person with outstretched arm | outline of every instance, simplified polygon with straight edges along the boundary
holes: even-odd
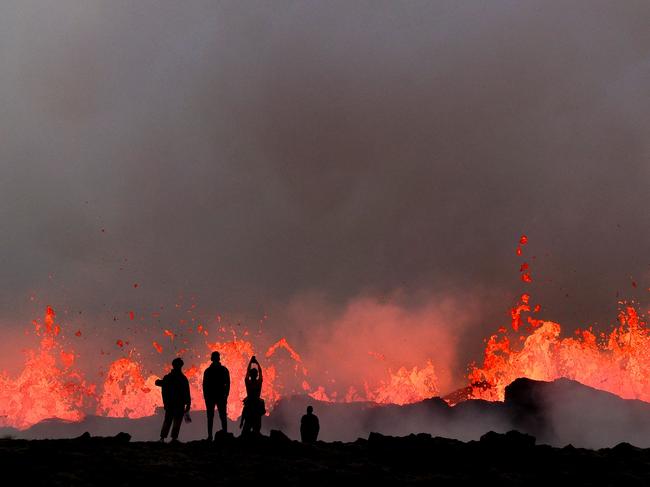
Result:
[[[189,412],[191,403],[189,381],[182,371],[183,361],[179,356],[172,361],[172,370],[161,379],[155,380],[155,385],[161,387],[165,414],[160,436],[160,441],[164,442],[168,435],[171,427],[171,433],[172,443],[178,442],[178,438],[183,416]]]
[[[263,381],[262,368],[255,356],[252,356],[249,362],[246,374],[245,381],[247,396],[244,400],[244,405],[240,425],[242,429],[241,436],[246,436],[252,433],[259,434],[261,429],[261,418],[266,413],[264,400],[261,397],[261,393]]]

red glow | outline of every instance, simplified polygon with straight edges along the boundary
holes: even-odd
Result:
[[[34,322],[36,334],[40,339],[39,349],[27,351],[23,370],[17,377],[12,379],[5,373],[0,373],[0,426],[12,426],[18,428],[25,428],[43,419],[53,417],[75,421],[82,419],[84,415],[82,411],[90,398],[94,397],[95,386],[86,382],[81,373],[73,368],[76,356],[74,351],[63,349],[56,339],[61,327],[55,324],[55,314],[53,309],[47,306],[43,326],[38,321]]]
[[[144,342],[148,351],[141,354],[125,340],[117,339],[119,358],[106,365],[107,370],[99,387],[87,382],[80,368],[81,357],[69,348],[53,308],[48,306],[42,321],[34,320],[34,331],[39,340],[39,348],[27,351],[23,371],[16,378],[0,372],[0,426],[23,428],[50,417],[79,421],[86,413],[133,418],[151,415],[161,404],[160,389],[154,386],[155,379],[164,374],[163,367],[156,366],[154,376],[148,367],[154,355],[149,342],[165,364],[172,356],[183,355],[195,407],[202,406],[201,375],[210,362],[210,352],[219,349],[223,363],[230,369],[232,386],[227,415],[235,420],[241,412],[241,400],[245,397],[244,375],[250,355],[264,356],[264,397],[270,410],[283,395],[302,393],[319,400],[343,402],[356,401],[403,404],[417,401],[440,394],[441,372],[426,358],[405,365],[403,354],[398,362],[391,355],[399,345],[401,333],[413,333],[413,327],[398,327],[376,340],[380,320],[401,324],[409,319],[400,313],[386,315],[386,308],[374,308],[370,316],[367,335],[354,335],[351,330],[364,320],[363,303],[355,308],[338,332],[340,336],[328,361],[318,358],[316,374],[304,349],[300,352],[283,337],[273,341],[259,333],[229,324],[219,316],[210,325],[200,324],[194,314],[182,319],[186,326],[154,331],[169,338],[165,349],[148,335]],[[567,377],[623,397],[650,401],[650,333],[635,304],[622,303],[617,326],[607,333],[597,334],[591,328],[576,331],[575,336],[562,338],[560,324],[536,318],[543,308],[538,304],[531,310],[531,295],[524,292],[510,311],[510,327],[502,326],[487,340],[482,363],[471,367],[468,377],[474,398],[502,401],[505,386],[518,377],[546,380]],[[431,350],[431,358],[453,344],[425,339],[431,335],[423,335],[420,352]],[[337,388],[352,367],[358,367],[364,380]],[[366,370],[375,366],[385,375],[370,377]],[[339,361],[339,368],[330,375],[327,369]],[[529,265],[524,262],[519,271],[528,273]],[[187,333],[192,333],[195,341],[189,341]],[[528,244],[523,235],[519,245]],[[100,350],[106,346],[100,343],[95,350]],[[208,331],[214,340],[207,342]],[[82,336],[80,329],[73,335]],[[175,307],[185,313],[180,304]],[[83,345],[87,340],[74,342]]]
[[[506,333],[494,334],[488,341],[482,365],[474,367],[469,376],[471,384],[483,384],[473,389],[473,397],[491,400],[503,400],[505,387],[516,378],[521,377],[550,381],[562,377],[573,379],[585,384],[614,393],[624,398],[632,398],[650,401],[650,385],[646,379],[650,371],[650,333],[634,307],[625,305],[619,316],[619,325],[608,334],[602,334],[599,338],[591,329],[578,332],[575,338],[560,338],[561,325],[550,321],[538,321],[533,332],[523,337],[523,345],[519,348],[512,347],[510,339]]]

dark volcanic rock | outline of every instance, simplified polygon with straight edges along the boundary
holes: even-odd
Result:
[[[79,441],[98,441],[118,443],[129,443],[131,439],[131,435],[125,432],[121,432],[112,437],[94,437],[88,432],[84,432],[83,434],[73,439]]]
[[[92,438],[84,440],[0,440],[0,468],[6,478],[18,478],[23,485],[70,486],[93,485],[245,485],[264,482],[291,486],[295,485],[326,486],[354,483],[361,485],[481,485],[518,486],[567,484],[576,487],[586,485],[609,485],[646,486],[650,481],[650,451],[623,444],[597,451],[536,445],[530,436],[515,432],[504,434],[488,433],[481,440],[467,443],[423,434],[395,437],[372,433],[368,439],[347,443],[336,442],[307,445],[289,439],[278,431],[270,438],[263,435],[251,441],[233,437],[232,442],[210,444],[204,441],[175,444],[115,442],[113,438]]]
[[[535,446],[536,441],[535,437],[525,433],[521,433],[515,430],[511,430],[505,434],[501,434],[491,431],[481,436],[480,441],[481,445],[490,448],[495,448],[505,450],[526,450]]]
[[[592,388],[568,379],[561,379],[551,382],[535,381],[521,378],[516,380],[506,388],[505,401],[505,408],[512,421],[514,428],[535,435],[540,441],[558,445],[564,445],[570,443],[583,447],[596,448],[615,445],[622,442],[627,442],[640,446],[650,446],[650,404],[636,400],[626,400],[610,393]]]
[[[291,442],[292,440],[280,430],[271,430],[270,433],[270,437],[271,441],[282,444],[286,444]]]

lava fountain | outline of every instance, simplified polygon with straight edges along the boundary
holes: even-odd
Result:
[[[511,310],[511,323],[487,339],[482,364],[471,364],[468,377],[469,385],[464,395],[456,395],[449,402],[477,398],[493,401],[503,400],[505,387],[516,378],[523,377],[539,380],[552,380],[564,377],[628,398],[650,401],[650,333],[642,316],[633,303],[622,302],[617,325],[607,333],[597,333],[590,328],[576,331],[574,336],[562,338],[561,324],[539,319],[540,305],[531,306],[531,295],[525,292]],[[145,366],[145,361],[128,340],[118,339],[115,344],[122,355],[109,363],[98,384],[89,382],[77,354],[62,334],[63,325],[57,322],[54,308],[47,306],[43,320],[33,322],[33,332],[39,343],[37,347],[26,351],[22,371],[15,378],[4,372],[0,373],[0,425],[23,429],[49,417],[79,422],[87,413],[103,416],[135,418],[152,415],[162,404],[160,390],[153,383],[165,370],[154,376]],[[342,393],[332,390],[331,384],[319,384],[320,370],[313,373],[296,349],[283,337],[271,342],[254,337],[248,332],[222,326],[220,317],[214,328],[195,323],[181,322],[201,343],[192,345],[174,330],[162,330],[162,336],[147,336],[154,350],[161,355],[165,348],[161,343],[183,343],[186,348],[176,348],[174,353],[183,356],[187,365],[184,371],[190,381],[193,409],[201,409],[203,405],[201,388],[202,372],[208,365],[211,351],[220,350],[222,361],[231,372],[231,392],[228,405],[228,417],[238,419],[245,394],[244,375],[250,355],[263,356],[264,378],[263,395],[270,411],[280,398],[295,394],[306,394],[318,400],[342,402],[360,401],[401,404],[417,402],[439,394],[439,372],[430,359],[416,365],[382,366],[383,376],[365,380]],[[385,364],[383,355],[374,349],[365,351],[361,343],[346,344],[348,349],[372,356],[380,364]],[[526,287],[533,280],[528,262],[520,264],[520,278]],[[378,338],[387,350],[395,347],[394,328]],[[515,252],[521,257],[529,239],[523,235]],[[135,319],[134,312],[129,312],[130,321]],[[72,335],[80,338],[80,330]]]

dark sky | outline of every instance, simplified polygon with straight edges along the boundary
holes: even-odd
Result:
[[[545,316],[571,327],[614,322],[618,297],[646,300],[650,283],[650,4],[646,1],[467,1],[389,2],[39,1],[4,0],[0,8],[0,324],[7,329],[20,329],[34,317],[33,294],[39,310],[45,303],[86,313],[100,329],[113,313],[173,306],[179,294],[197,297],[203,309],[255,320],[267,312],[277,333],[309,333],[310,322],[288,313],[305,295],[340,314],[348,302],[362,297],[417,310],[448,298],[472,311],[459,332],[461,363],[480,358],[482,339],[507,320],[506,311],[517,294],[528,289],[545,307]],[[519,281],[516,242],[523,232],[531,239],[526,251],[535,281],[528,288]]]

